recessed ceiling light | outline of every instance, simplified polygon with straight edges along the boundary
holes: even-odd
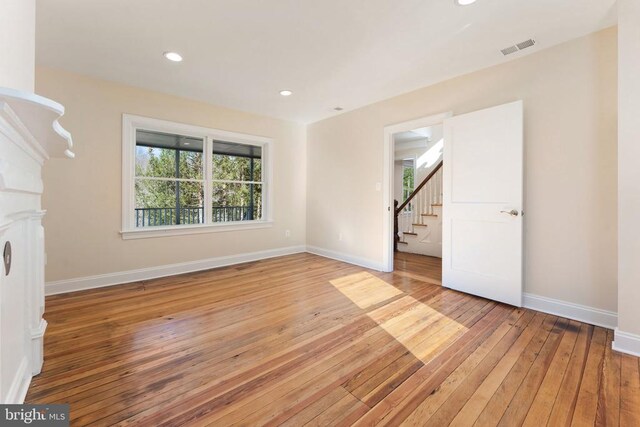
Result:
[[[278,93],[281,93],[279,94],[286,97],[292,95],[293,92],[289,90],[282,90]]]
[[[165,58],[171,61],[176,62],[181,62],[183,59],[181,55],[175,52],[164,52],[163,55]]]
[[[336,111],[342,111],[343,109],[343,107],[338,107],[340,106],[336,107],[333,109]]]
[[[476,2],[476,0],[455,0],[455,2],[457,5],[464,6],[470,5]]]

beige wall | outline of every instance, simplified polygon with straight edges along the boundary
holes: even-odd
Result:
[[[305,244],[380,263],[382,259],[382,193],[375,188],[382,179],[383,126],[447,111],[463,113],[519,99],[525,102],[525,208],[526,292],[609,310],[616,310],[617,251],[616,128],[617,34],[615,27],[500,65],[377,103],[308,126],[258,116],[56,70],[37,69],[36,91],[65,105],[68,111],[61,123],[74,134],[76,160],[54,159],[45,164],[43,206],[48,212],[45,220],[48,262],[45,280],[53,281]],[[118,233],[121,228],[121,114],[127,113],[275,138],[274,203],[275,227],[266,229],[123,241]],[[285,238],[285,229],[291,229],[291,238]]]
[[[34,92],[35,43],[35,0],[0,0],[0,86],[30,92]]]
[[[382,193],[376,190],[376,183],[383,179],[383,126],[443,112],[464,113],[520,99],[525,101],[525,292],[615,311],[617,307],[616,286],[617,253],[616,244],[617,212],[616,203],[617,109],[616,80],[617,76],[616,29],[612,28],[515,60],[387,100],[310,125],[308,129],[308,167],[307,244],[380,263],[382,259]],[[338,233],[343,233],[343,241],[338,241]]]
[[[619,122],[618,188],[619,206],[619,289],[619,330],[640,336],[640,312],[638,308],[640,300],[640,215],[640,142],[640,85],[638,78],[640,74],[640,3],[636,0],[622,0],[618,2],[619,12],[619,108],[620,113]],[[640,342],[637,342],[634,351],[640,354]],[[620,338],[616,337],[616,343]]]
[[[73,134],[76,160],[52,159],[45,164],[43,174],[45,189],[42,207],[48,211],[45,219],[47,263],[45,280],[53,281],[108,273],[305,244],[305,132],[305,126],[263,117],[60,71],[40,68],[36,71],[36,91],[65,105],[66,113],[60,123]],[[119,233],[121,225],[121,130],[123,113],[127,113],[219,129],[274,138],[273,216],[276,223],[272,228],[123,241]],[[291,238],[285,238],[285,229],[291,230]]]

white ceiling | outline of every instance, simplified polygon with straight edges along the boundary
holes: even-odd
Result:
[[[398,148],[398,144],[401,144],[406,142],[421,141],[425,143],[432,139],[433,129],[436,125],[431,127],[425,127],[416,129],[409,131],[396,133],[393,135],[394,141],[396,144],[396,149]]]
[[[246,111],[308,123],[337,114],[333,107],[340,106],[347,111],[455,76],[515,58],[612,25],[616,23],[615,0],[479,0],[469,7],[456,6],[451,0],[37,0],[37,64],[59,68]],[[536,38],[536,46],[504,58],[498,50],[529,38]],[[177,51],[185,57],[182,63],[170,63],[161,56],[164,51]],[[277,93],[282,89],[290,89],[295,93],[286,99]]]
[[[430,143],[439,141],[443,136],[443,124],[426,127],[410,130],[412,131],[401,132],[393,134],[394,142],[394,148],[396,152],[404,151],[410,149],[425,147],[429,146]]]

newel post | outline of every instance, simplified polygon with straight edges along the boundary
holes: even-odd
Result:
[[[399,238],[398,233],[399,229],[398,222],[398,214],[397,210],[399,202],[396,200],[394,200],[394,248],[394,252],[398,252],[398,242]]]

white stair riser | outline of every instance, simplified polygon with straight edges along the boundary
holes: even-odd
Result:
[[[436,173],[411,202],[412,212],[403,212],[398,217],[398,228],[400,240],[407,243],[398,245],[398,251],[440,257],[442,256],[442,175],[441,170]],[[404,234],[404,232],[416,233],[418,235]],[[427,226],[416,226],[413,224],[422,224]],[[422,214],[429,214],[435,216],[427,216]]]

